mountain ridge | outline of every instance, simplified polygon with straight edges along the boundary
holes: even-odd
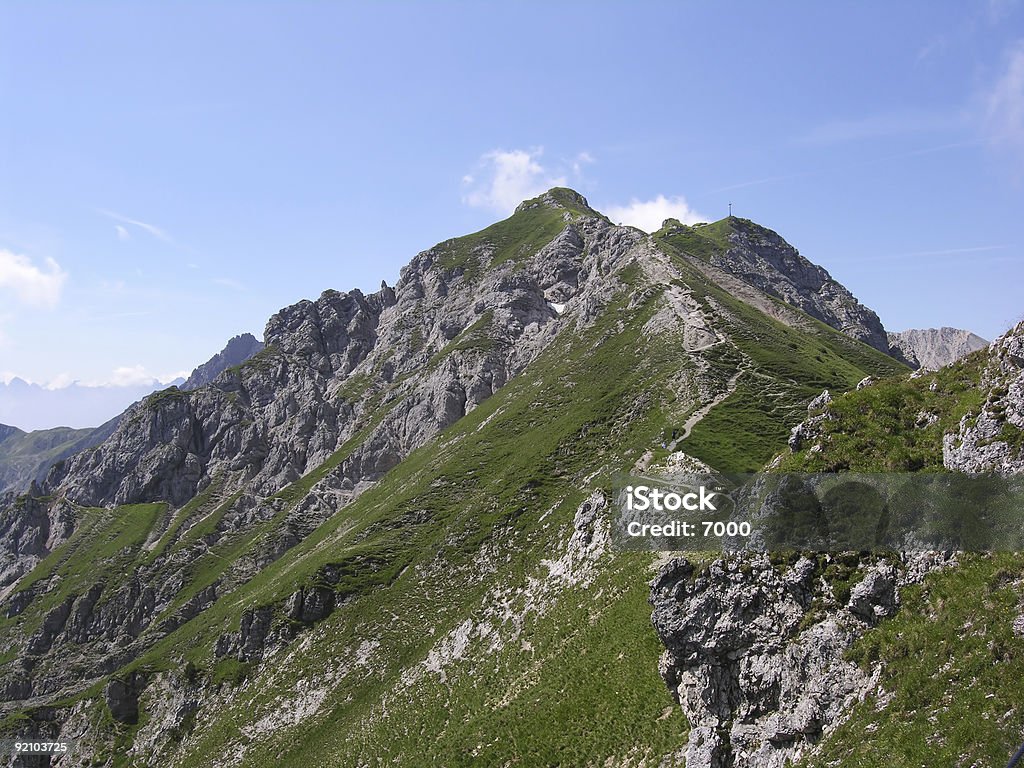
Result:
[[[343,753],[354,761],[391,760],[418,753],[402,717],[426,725],[456,706],[461,714],[438,731],[433,758],[451,764],[478,742],[491,762],[512,759],[521,728],[531,728],[531,759],[550,762],[560,754],[646,755],[650,765],[685,746],[687,732],[657,675],[657,641],[646,620],[650,562],[607,549],[608,479],[614,471],[666,459],[673,450],[730,469],[760,466],[778,450],[809,399],[823,388],[849,390],[867,376],[909,372],[900,363],[744,282],[735,296],[712,279],[725,272],[640,231],[615,225],[559,192],[528,200],[511,218],[416,254],[395,284],[372,294],[331,291],[283,309],[268,320],[263,351],[194,391],[165,390],[130,408],[108,441],[53,467],[38,494],[0,500],[0,546],[14,564],[2,581],[0,691],[8,727],[24,734],[78,733],[95,759],[196,766],[215,753],[223,764],[271,765],[287,744],[288,764],[320,764]],[[583,730],[543,727],[525,680],[558,692],[561,669],[587,680],[581,661],[557,651],[581,643],[608,667],[607,680],[631,695],[577,699]],[[471,679],[508,680],[508,707],[480,701]],[[670,450],[668,433],[696,421]],[[258,740],[243,739],[242,721],[262,734]],[[543,649],[532,670],[530,658],[524,644]],[[308,717],[279,720],[294,706]],[[338,733],[367,734],[340,743]],[[647,711],[641,727],[628,715]]]
[[[221,373],[229,368],[240,365],[264,349],[264,343],[259,341],[250,333],[243,333],[231,338],[221,351],[217,353],[206,362],[196,367],[189,376],[179,387],[184,390],[196,389],[211,382]]]

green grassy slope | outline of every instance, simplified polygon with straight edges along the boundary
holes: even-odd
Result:
[[[784,445],[790,429],[806,416],[806,404],[824,389],[840,393],[852,389],[864,376],[900,377],[909,371],[904,365],[804,314],[805,330],[798,330],[769,317],[718,287],[687,263],[672,238],[659,240],[659,244],[674,256],[674,263],[685,277],[685,284],[701,302],[711,301],[718,321],[734,343],[709,350],[707,358],[723,380],[741,367],[746,369],[737,382],[737,390],[699,422],[679,448],[723,471],[757,472]],[[699,233],[713,226],[695,228]]]
[[[528,258],[553,239],[566,225],[566,214],[571,218],[602,215],[589,208],[571,189],[555,188],[548,193],[560,207],[555,207],[541,203],[543,197],[525,201],[513,215],[476,233],[444,241],[436,247],[440,254],[440,263],[448,271],[462,270],[469,279],[475,279],[489,266]],[[480,256],[485,249],[491,254],[486,260]]]
[[[236,664],[213,659],[212,642],[221,631],[236,628],[241,607],[279,605],[297,586],[313,584],[326,567],[340,568],[345,575],[334,589],[350,601],[315,629],[319,640],[300,655],[276,662],[271,679],[252,680],[200,735],[181,765],[204,765],[202,756],[221,751],[250,719],[282,708],[278,699],[300,680],[315,680],[344,649],[351,650],[372,639],[378,661],[351,670],[322,706],[324,715],[252,746],[247,765],[335,765],[339,763],[459,765],[477,757],[492,765],[520,757],[526,765],[563,759],[578,765],[594,754],[617,759],[645,755],[654,760],[682,745],[686,730],[657,673],[658,645],[650,629],[646,596],[650,562],[639,556],[609,556],[595,582],[587,588],[568,588],[547,611],[532,611],[525,602],[529,584],[549,573],[541,560],[558,558],[583,486],[606,487],[610,473],[633,462],[664,426],[661,406],[666,376],[678,366],[669,347],[641,344],[640,330],[651,308],[627,310],[624,298],[584,338],[558,341],[525,377],[519,377],[449,430],[435,444],[414,453],[375,487],[250,583],[199,616],[133,666],[138,669],[174,669],[188,659],[211,680],[241,676]],[[389,693],[401,687],[402,674],[424,659],[440,635],[488,609],[494,584],[506,585],[525,618],[521,635],[500,653],[473,652],[441,681],[425,674],[392,702]],[[429,749],[424,750],[423,734],[432,734]]]
[[[803,471],[938,471],[942,469],[942,435],[954,430],[963,416],[978,412],[986,397],[979,384],[987,353],[982,349],[939,371],[912,379],[902,378],[882,381],[838,399],[830,406],[831,418],[820,425],[824,451],[809,454],[810,445],[783,460],[780,469]]]

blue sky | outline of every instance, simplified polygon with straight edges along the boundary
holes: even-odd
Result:
[[[966,327],[990,338],[1024,315],[1024,8],[1009,0],[942,3],[265,3],[4,3],[0,12],[0,333],[0,374],[52,384],[126,382],[188,370],[243,330],[258,334],[276,309],[329,288],[374,290],[422,248],[501,219],[515,202],[557,182],[572,185],[614,218],[643,224],[669,213],[694,220],[722,218],[731,199],[735,212],[773,228],[844,283],[892,329],[946,325]]]

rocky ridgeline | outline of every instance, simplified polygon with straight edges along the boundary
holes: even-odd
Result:
[[[888,334],[888,339],[893,350],[913,367],[925,370],[937,370],[977,350],[984,348],[988,344],[986,340],[969,331],[947,327],[935,329],[913,329],[900,332],[892,332]]]
[[[259,495],[273,493],[324,461],[363,425],[361,419],[382,395],[387,412],[373,433],[335,475],[339,488],[378,478],[408,452],[469,411],[519,371],[548,343],[561,325],[554,305],[576,300],[586,321],[589,303],[601,307],[615,280],[609,276],[641,238],[629,231],[613,227],[595,216],[568,227],[521,269],[511,262],[488,269],[478,281],[467,279],[464,267],[445,268],[446,244],[420,254],[403,271],[398,284],[375,293],[326,291],[317,301],[303,301],[272,316],[265,330],[266,348],[242,368],[227,370],[210,385],[190,393],[172,389],[155,395],[127,413],[116,433],[101,447],[71,459],[48,478],[47,489],[85,505],[124,504],[158,499],[183,504],[217,475],[233,475],[235,484]],[[472,257],[486,263],[490,254],[485,246]]]
[[[784,562],[761,554],[746,553],[723,558],[700,570],[683,558],[666,564],[652,585],[653,624],[667,649],[660,664],[663,677],[683,708],[692,727],[685,761],[689,768],[778,768],[798,760],[847,716],[852,705],[876,688],[878,669],[865,670],[846,660],[845,651],[869,628],[898,611],[901,588],[950,563],[945,556],[923,553],[885,559],[838,555]],[[1024,472],[1024,326],[1023,322],[991,344],[979,386],[986,396],[980,412],[965,415],[956,430],[943,437],[943,465],[952,471],[1015,473]],[[808,444],[821,451],[817,427],[829,417],[832,399],[826,390],[808,405],[808,418],[792,431],[789,447],[796,452]],[[857,389],[873,385],[868,378]]]
[[[842,332],[887,354],[891,352],[887,335],[876,313],[861,304],[848,289],[833,279],[827,270],[811,262],[775,232],[745,219],[730,217],[729,248],[711,255],[710,262],[751,285],[796,307]]]
[[[157,393],[127,411],[106,441],[53,467],[44,484],[26,497],[0,499],[0,562],[14,564],[0,572],[1,608],[12,619],[41,604],[47,607],[40,626],[23,638],[12,628],[4,640],[20,655],[4,667],[0,695],[7,709],[43,705],[116,672],[296,546],[326,520],[419,447],[478,406],[523,370],[562,333],[582,336],[628,279],[623,270],[636,266],[646,277],[624,313],[660,292],[664,297],[644,331],[678,331],[680,357],[726,342],[713,317],[681,282],[669,256],[640,231],[612,225],[572,191],[557,190],[521,205],[516,216],[555,215],[563,226],[546,244],[514,250],[528,226],[517,227],[512,236],[450,240],[414,257],[395,284],[370,294],[331,291],[281,310],[265,326],[265,348],[239,366],[229,366],[194,392],[174,388]],[[61,576],[51,576],[13,593],[16,580],[73,535],[84,507],[109,507],[153,501],[167,502],[175,510],[194,500],[211,524],[189,537],[189,525],[171,529],[168,514],[142,545],[152,555],[108,583],[96,577],[62,590]],[[842,326],[858,338],[874,339],[870,313],[855,322],[859,305],[781,241],[749,231],[734,241],[735,270],[753,281],[768,274],[765,290]],[[247,606],[240,620],[211,643],[215,657],[256,663],[300,626],[325,618],[334,608],[336,575],[326,571],[276,606]],[[273,520],[273,525],[184,604],[174,602],[191,583],[189,570],[219,545]],[[107,705],[114,718],[131,723],[147,678],[130,674],[105,682]],[[697,405],[712,396],[695,384]],[[761,267],[744,266],[744,248]]]

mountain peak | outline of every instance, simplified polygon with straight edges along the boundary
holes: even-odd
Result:
[[[602,215],[591,207],[585,197],[573,189],[565,187],[553,187],[541,195],[524,201],[515,209],[517,213],[542,205],[555,208],[561,208],[573,213],[587,215],[600,216]]]
[[[243,333],[230,339],[225,347],[209,360],[193,370],[189,378],[182,385],[182,390],[193,390],[210,383],[222,372],[231,367],[241,364],[263,349],[263,344],[250,333]]]

